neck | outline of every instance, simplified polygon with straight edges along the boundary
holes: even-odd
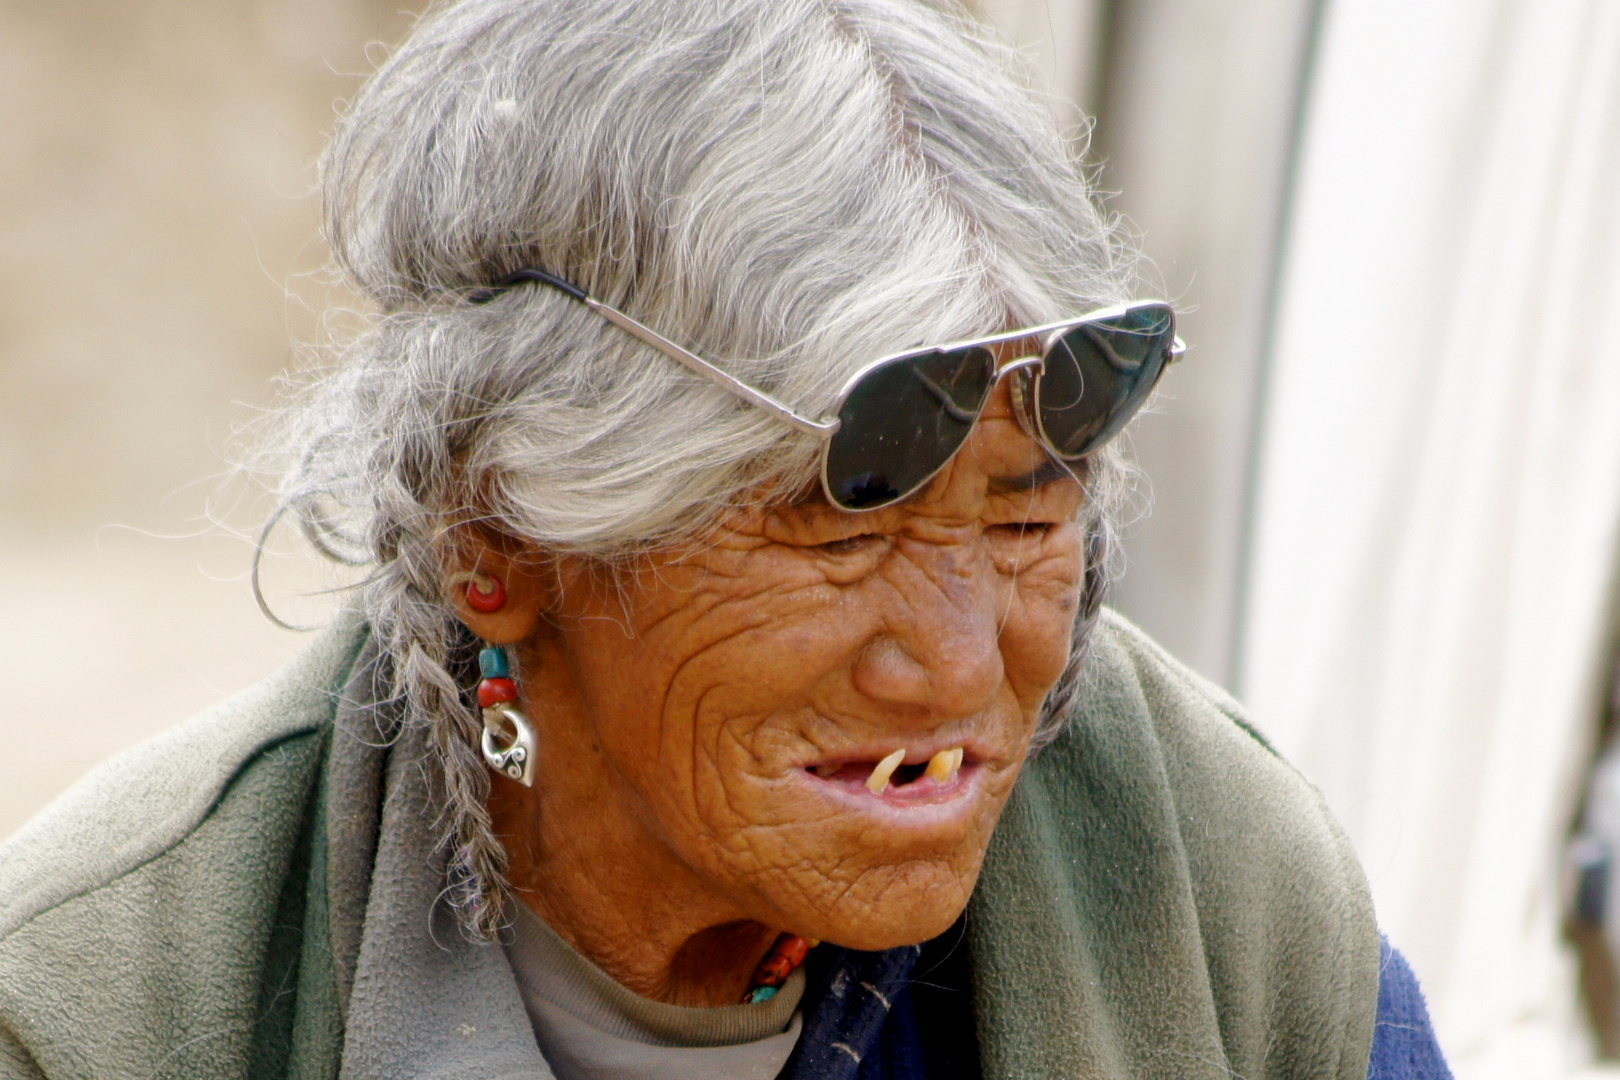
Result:
[[[739,1004],[750,987],[754,971],[773,943],[779,931],[749,918],[739,907],[711,888],[642,824],[648,815],[636,812],[637,799],[597,750],[584,719],[559,716],[566,695],[553,696],[552,689],[529,686],[524,695],[546,702],[543,716],[528,713],[540,729],[540,752],[533,789],[495,776],[488,802],[494,828],[509,853],[508,876],[517,897],[574,947],[626,988],[651,999],[683,1006],[712,1007]]]

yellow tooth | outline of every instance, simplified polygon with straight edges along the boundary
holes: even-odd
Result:
[[[814,767],[814,771],[818,777],[825,779],[829,778],[838,772],[841,766],[833,764],[822,764]]]
[[[869,790],[876,794],[881,794],[887,789],[890,779],[895,771],[903,762],[905,755],[904,748],[896,750],[880,761],[874,769],[866,783]]]
[[[931,758],[925,772],[927,777],[937,782],[942,783],[948,780],[956,770],[958,749],[946,749],[938,752]]]
[[[953,774],[961,769],[964,759],[965,752],[963,747],[956,747],[953,752],[954,757],[951,771]]]

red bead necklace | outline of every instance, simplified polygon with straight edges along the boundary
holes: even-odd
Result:
[[[744,998],[744,1004],[757,1004],[769,1001],[786,982],[792,972],[802,964],[810,949],[820,942],[789,933],[782,933],[756,969],[750,989]]]

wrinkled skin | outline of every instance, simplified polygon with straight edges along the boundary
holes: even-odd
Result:
[[[457,609],[473,632],[516,653],[523,706],[538,730],[540,750],[533,789],[495,776],[488,805],[511,858],[510,878],[521,900],[622,984],[648,997],[686,1005],[732,1005],[746,992],[755,965],[781,930],[873,951],[925,940],[946,930],[968,902],[997,818],[1019,772],[1044,698],[1065,667],[1084,568],[1079,485],[1018,428],[1003,385],[962,451],[925,492],[900,506],[860,515],[838,511],[820,501],[737,512],[702,550],[650,556],[628,569],[472,540],[467,562],[507,582],[508,604],[492,615]],[[877,796],[862,783],[875,762],[901,747],[915,766],[951,747],[963,747],[964,767],[946,782],[899,783]]]

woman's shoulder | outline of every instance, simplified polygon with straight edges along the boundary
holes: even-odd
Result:
[[[0,1028],[28,1036],[29,1051],[65,1050],[110,1055],[96,1060],[139,1066],[142,1031],[157,1030],[131,1011],[211,1006],[188,988],[213,986],[218,1009],[228,1013],[257,999],[257,975],[248,959],[268,929],[303,832],[338,694],[366,633],[358,620],[341,618],[282,671],[202,714],[108,761],[73,787],[0,847]],[[56,1031],[52,1017],[70,1019],[73,1030]],[[197,1015],[198,1024],[231,1019]]]
[[[1301,814],[1320,819],[1336,831],[1330,811],[1313,785],[1278,753],[1236,700],[1222,688],[1185,666],[1118,612],[1105,608],[1093,635],[1074,714],[1059,743],[1077,744],[1100,740],[1103,747],[1124,751],[1126,742],[1149,738],[1153,746],[1136,755],[1141,764],[1164,770],[1164,781],[1182,804],[1195,796],[1266,817],[1295,817]]]
[[[1365,1073],[1377,1000],[1379,945],[1368,887],[1347,839],[1313,786],[1274,752],[1228,695],[1185,668],[1121,616],[1106,611],[1094,632],[1073,714],[1058,738],[1031,758],[997,829],[975,898],[976,984],[985,988],[975,1006],[1004,1020],[991,1028],[987,1052],[1019,1062],[1028,1074],[1058,1075],[1065,1059],[1125,1063],[1117,1072],[1147,1076],[1168,1052],[1191,1060],[1224,1062],[1235,1073],[1361,1078]],[[1048,1015],[1043,1039],[1021,1036],[1033,1017]],[[1075,1015],[1096,1018],[1076,1028]]]
[[[342,619],[322,633],[303,653],[274,675],[181,724],[101,764],[0,846],[0,941],[33,916],[107,883],[171,850],[196,830],[218,803],[225,791],[249,764],[289,740],[329,725],[335,707],[334,689],[340,687],[365,635],[357,620]]]
[[[1117,612],[1105,610],[1091,642],[1083,684],[1071,722],[1038,764],[1044,782],[1072,796],[1130,799],[1143,814],[1154,806],[1174,832],[1200,894],[1229,890],[1231,903],[1270,903],[1269,888],[1298,888],[1299,879],[1312,879],[1327,902],[1329,891],[1350,907],[1367,906],[1367,949],[1374,956],[1367,885],[1352,846],[1317,788],[1278,753],[1229,694],[1182,664]]]
[[[1104,606],[1090,641],[1082,708],[1088,698],[1094,707],[1101,701],[1121,702],[1122,696],[1134,699],[1133,707],[1145,706],[1158,726],[1202,725],[1213,721],[1219,730],[1243,733],[1242,745],[1253,745],[1275,758],[1276,752],[1248,718],[1244,709],[1230,693],[1182,663],[1117,610]]]

